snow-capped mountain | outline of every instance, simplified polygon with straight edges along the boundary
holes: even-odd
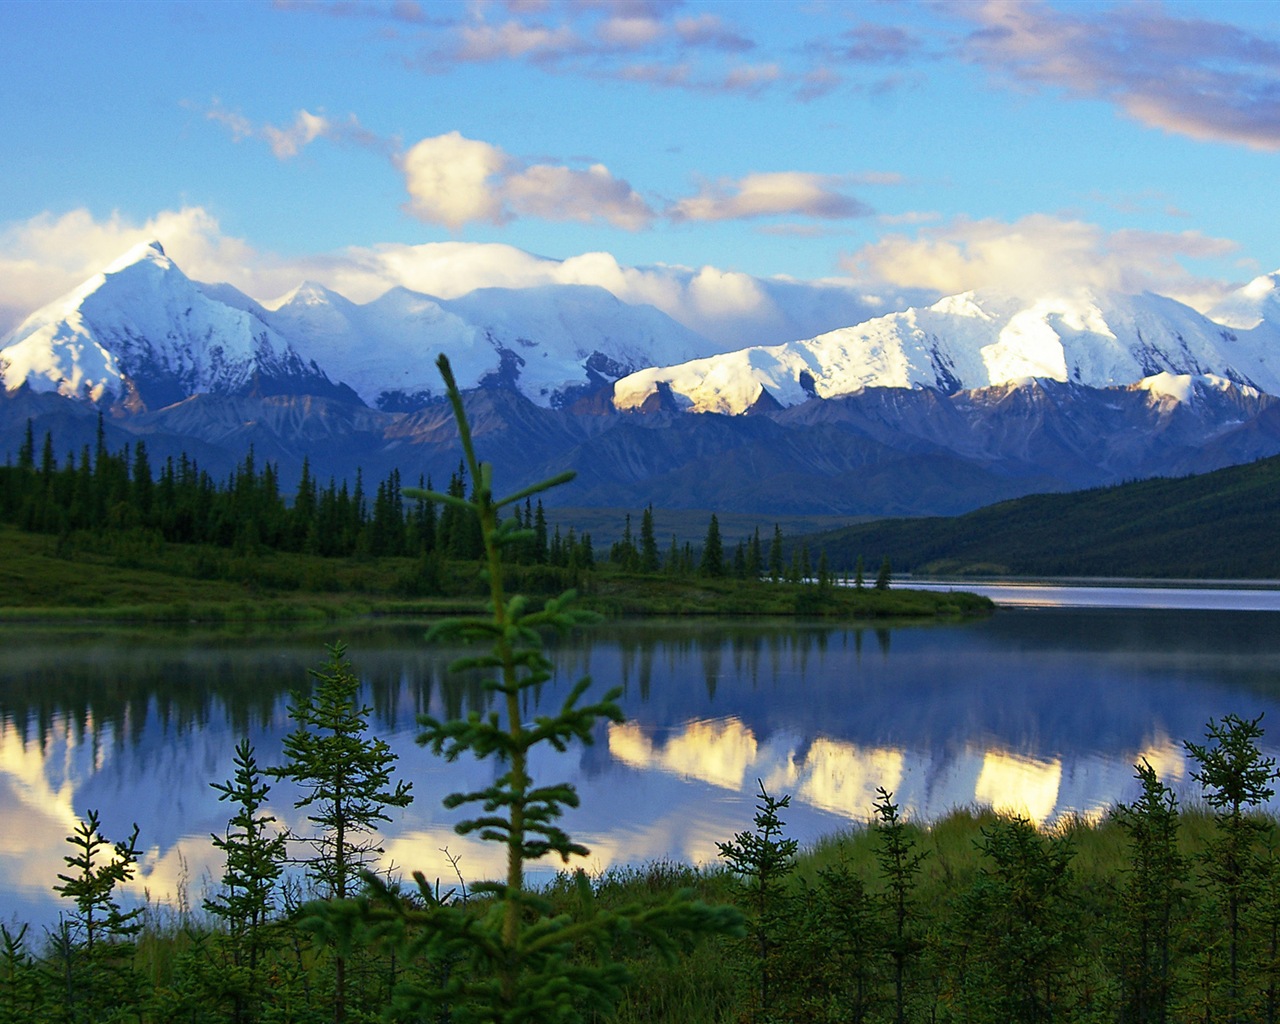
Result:
[[[434,365],[437,353],[446,352],[461,387],[505,381],[542,406],[558,405],[580,388],[600,385],[659,360],[682,360],[716,351],[711,343],[651,306],[626,305],[602,288],[591,286],[547,286],[522,290],[487,288],[447,301],[395,287],[372,302],[360,306],[319,285],[307,283],[271,305],[265,318],[290,339],[297,348],[355,390],[368,405],[388,409],[409,409],[440,389],[440,380]]]
[[[135,247],[72,292],[33,314],[0,342],[0,378],[9,392],[21,386],[105,404],[118,404],[136,410],[166,405],[198,393],[232,394],[250,392],[332,394],[338,390],[314,364],[306,364],[287,341],[250,309],[237,308],[210,296],[181,272],[156,242]]]
[[[203,393],[238,394],[249,390],[333,395],[338,380],[368,405],[389,410],[412,408],[440,388],[435,357],[446,351],[463,388],[505,382],[542,406],[559,404],[583,388],[595,388],[656,361],[675,362],[712,353],[716,347],[651,306],[628,306],[603,289],[587,286],[549,286],[525,290],[485,289],[446,302],[397,287],[368,304],[358,305],[318,284],[307,282],[276,302],[262,305],[228,285],[195,284],[152,242],[130,250],[101,273],[33,315],[0,342],[0,376],[9,392],[22,385],[109,405],[151,409]]]
[[[305,283],[276,302],[262,304],[228,285],[192,283],[155,244],[140,246],[0,340],[0,445],[13,456],[31,426],[64,453],[94,441],[98,408],[112,408],[106,429],[113,447],[144,436],[153,461],[188,454],[216,473],[230,472],[250,445],[292,487],[305,459],[316,476],[381,478],[395,468],[406,479],[445,479],[457,468],[457,433],[433,366],[438,352],[449,354],[485,456],[513,489],[572,467],[579,477],[559,498],[574,504],[843,515],[955,513],[1019,494],[1100,485],[1151,475],[1199,472],[1280,453],[1280,272],[1260,278],[1228,297],[1210,318],[1168,298],[1065,291],[1028,301],[994,291],[966,293],[803,340],[717,353],[715,345],[651,307],[626,305],[601,288],[573,286],[480,290],[449,301],[397,288],[368,303],[356,304],[318,283]]]
[[[1274,328],[1280,328],[1280,270],[1270,274],[1259,276],[1244,286],[1230,293],[1209,310],[1208,315],[1211,319],[1226,326],[1243,330],[1249,330],[1268,325]]]
[[[349,386],[369,405],[393,409],[409,405],[439,390],[440,382],[434,363],[435,353],[447,351],[460,379],[474,383],[498,367],[498,354],[472,326],[444,310],[437,301],[402,289],[394,289],[369,304],[359,305],[320,285],[308,281],[270,306],[263,315],[301,350]]]
[[[678,407],[697,412],[744,413],[761,401],[786,406],[853,393],[868,387],[926,387],[951,392],[1037,378],[1104,387],[1125,385],[1159,374],[1215,376],[1280,395],[1280,316],[1268,321],[1263,310],[1247,330],[1227,327],[1174,300],[1149,293],[1135,296],[1068,291],[1027,302],[993,290],[952,296],[923,309],[913,308],[805,340],[774,346],[754,347],[673,366],[649,368],[616,382],[613,401],[619,409],[636,409],[669,392]]]

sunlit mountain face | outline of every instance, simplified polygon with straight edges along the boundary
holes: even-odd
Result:
[[[598,727],[594,745],[534,760],[536,777],[575,783],[583,804],[564,819],[571,833],[590,848],[588,870],[669,857],[715,864],[718,843],[750,826],[760,784],[775,796],[790,795],[786,831],[805,842],[867,821],[880,787],[890,792],[909,818],[930,823],[956,808],[988,806],[1050,827],[1066,814],[1095,818],[1136,793],[1133,765],[1144,758],[1187,800],[1197,795],[1182,740],[1200,740],[1207,720],[1231,713],[1280,719],[1280,647],[1265,613],[1036,609],[965,625],[883,629],[695,623],[613,624],[552,648],[558,676],[527,700],[527,713],[554,707],[584,673],[600,686],[621,684],[626,722]],[[0,680],[0,812],[10,824],[0,842],[0,916],[50,921],[58,910],[51,890],[76,821],[94,808],[109,838],[122,838],[137,820],[144,854],[132,895],[196,906],[222,872],[209,840],[230,816],[209,783],[230,778],[234,745],[247,734],[264,766],[279,761],[290,693],[323,658],[322,641],[264,638],[8,635]],[[501,871],[501,850],[452,832],[459,816],[441,807],[444,794],[485,786],[500,769],[485,761],[445,762],[415,744],[417,713],[451,717],[490,706],[480,677],[456,677],[446,670],[455,652],[423,648],[417,629],[352,636],[350,650],[374,713],[374,728],[399,755],[398,773],[414,783],[415,802],[383,830],[388,864],[449,879],[453,857],[469,881]],[[306,829],[292,791],[277,785],[268,804],[283,828]]]
[[[1271,276],[1257,280],[1223,305],[1222,322],[1167,297],[1061,286],[1023,296],[987,288],[777,344],[741,336],[730,346],[712,341],[649,305],[626,303],[602,288],[578,284],[481,289],[447,299],[396,288],[368,302],[354,303],[320,282],[304,282],[274,303],[260,303],[228,287],[191,281],[159,244],[143,242],[0,338],[0,448],[15,456],[31,422],[38,438],[49,432],[58,453],[80,449],[103,411],[109,448],[145,441],[153,465],[186,454],[221,478],[252,449],[272,463],[283,488],[296,488],[305,460],[313,478],[448,478],[458,464],[457,437],[435,361],[449,357],[485,457],[514,489],[572,468],[579,477],[555,496],[564,505],[861,516],[953,514],[1024,494],[1087,488],[1151,476],[1195,474],[1280,453],[1280,313]]]

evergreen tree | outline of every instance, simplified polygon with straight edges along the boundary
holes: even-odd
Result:
[[[640,570],[645,573],[655,573],[661,570],[660,559],[656,541],[652,503],[645,508],[642,518],[641,531]]]
[[[236,809],[223,836],[212,835],[213,846],[226,856],[221,890],[203,902],[206,909],[226,923],[232,977],[223,977],[224,990],[231,993],[234,1001],[233,1020],[239,1022],[257,1019],[256,1004],[262,1000],[269,987],[265,973],[270,921],[275,907],[275,892],[286,855],[286,836],[270,827],[277,819],[260,811],[270,791],[248,739],[244,739],[236,746],[233,778],[223,783],[211,783],[221,799],[231,802]]]
[[[763,570],[764,565],[759,527],[757,526],[748,547],[746,563],[746,574],[750,579],[758,580]]]
[[[1258,896],[1264,875],[1258,856],[1258,843],[1270,826],[1253,811],[1274,796],[1273,783],[1279,775],[1274,757],[1263,757],[1257,745],[1262,736],[1261,715],[1251,720],[1229,714],[1219,723],[1209,720],[1205,744],[1184,743],[1186,748],[1199,767],[1190,776],[1202,785],[1205,801],[1215,812],[1215,834],[1203,858],[1208,883],[1224,908],[1227,945],[1226,990],[1220,1004],[1227,1021],[1246,1021],[1249,1015],[1242,987],[1243,962],[1246,955],[1246,913]]]
[[[534,516],[534,559],[539,564],[545,564],[549,561],[548,527],[544,509],[541,500],[538,500]]]
[[[779,937],[789,909],[786,883],[793,870],[798,842],[784,836],[785,823],[778,814],[789,806],[790,795],[775,799],[768,794],[762,781],[758,780],[759,791],[754,830],[736,834],[732,842],[716,843],[721,856],[746,887],[746,902],[749,909],[748,930],[755,962],[755,1001],[759,1012],[756,1019],[771,1020],[775,1004],[775,989],[779,981],[778,972]]]
[[[41,1019],[39,1011],[45,992],[39,964],[28,948],[26,941],[28,925],[22,924],[11,931],[5,924],[0,924],[0,1024],[24,1024]]]
[[[133,939],[142,928],[141,907],[125,912],[116,899],[116,888],[132,879],[137,871],[139,829],[135,823],[128,839],[112,844],[102,835],[97,810],[90,810],[67,839],[74,852],[63,859],[72,872],[56,876],[63,883],[52,888],[62,896],[74,902],[75,909],[68,918],[64,917],[54,938],[55,957],[61,961],[61,972],[66,980],[66,996],[69,1019],[78,1022],[110,1020],[136,1000],[138,979],[132,970]]]
[[[1120,899],[1121,927],[1116,947],[1117,971],[1120,981],[1120,1020],[1126,1024],[1166,1024],[1170,1017],[1174,975],[1175,915],[1186,894],[1184,879],[1186,865],[1178,847],[1179,815],[1176,796],[1160,780],[1146,759],[1135,767],[1142,794],[1136,802],[1117,806],[1114,817],[1129,839],[1130,863]]]
[[[875,581],[874,586],[876,590],[885,590],[889,589],[891,581],[891,564],[888,556],[885,556],[883,560]]]
[[[714,512],[710,518],[699,565],[699,575],[710,577],[721,577],[725,575],[725,568],[722,543],[717,518]]]
[[[346,656],[345,644],[338,642],[328,648],[329,658],[325,665],[310,672],[316,683],[311,694],[295,693],[288,712],[298,728],[284,739],[285,765],[267,770],[270,776],[294,781],[304,792],[294,806],[309,809],[307,819],[317,831],[304,839],[315,853],[304,860],[308,873],[326,899],[343,900],[355,893],[359,875],[382,851],[375,831],[379,822],[390,821],[385,809],[409,805],[411,785],[402,781],[390,784],[396,756],[384,741],[367,736],[370,707],[358,703],[360,682]],[[335,957],[334,1021],[339,1024],[345,1019],[345,957],[340,951]]]
[[[19,449],[17,467],[22,470],[34,470],[34,453],[35,449],[32,419],[27,418],[24,437]]]
[[[780,526],[776,523],[769,553],[769,573],[771,581],[778,582],[784,578],[783,538]]]
[[[1080,953],[1078,907],[1074,899],[1070,868],[1074,852],[1069,839],[1044,835],[1026,818],[1000,819],[982,831],[981,850],[986,861],[978,877],[957,900],[955,923],[950,938],[951,967],[958,1019],[974,1022],[1040,1024],[1073,1017],[1066,982],[1070,966]]]
[[[898,804],[893,803],[891,794],[882,787],[877,789],[875,831],[877,842],[876,855],[886,887],[885,894],[890,913],[891,927],[888,948],[893,970],[895,1024],[904,1024],[906,1018],[908,970],[923,952],[924,945],[919,936],[919,929],[913,918],[915,888],[925,854],[916,850],[914,836],[900,817]]]

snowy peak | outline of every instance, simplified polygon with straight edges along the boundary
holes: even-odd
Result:
[[[657,361],[677,361],[712,350],[710,343],[652,307],[627,305],[605,290],[593,286],[553,285],[527,289],[485,288],[447,301],[398,287],[361,306],[321,286],[305,283],[278,302],[267,318],[304,355],[353,388],[367,404],[389,410],[413,407],[440,388],[435,359],[440,352],[448,354],[459,384],[465,388],[496,385],[513,387],[544,408],[560,404],[581,389],[596,387]]]
[[[440,383],[434,365],[435,355],[444,350],[457,362],[460,379],[478,378],[498,362],[490,346],[484,346],[477,363],[475,332],[466,324],[444,312],[434,299],[397,288],[362,306],[320,285],[306,282],[284,297],[267,315],[267,321],[304,356],[353,389],[366,404],[392,410],[410,407],[430,396]]]
[[[135,246],[79,287],[34,314],[0,342],[0,377],[10,392],[25,384],[36,390],[139,409],[163,406],[201,392],[223,393],[303,387],[332,392],[334,386],[316,369],[305,366],[284,338],[268,327],[254,312],[221,302],[188,279],[166,255],[159,242]]]
[[[1037,378],[1082,384],[1097,388],[1120,386],[1159,375],[1212,375],[1273,393],[1280,393],[1275,337],[1269,333],[1244,335],[1227,329],[1177,301],[1152,294],[1126,295],[1067,288],[1027,302],[998,291],[970,292],[948,297],[926,308],[912,308],[808,339],[777,346],[755,347],[673,366],[650,368],[618,381],[613,392],[617,409],[640,409],[660,383],[669,387],[676,401],[692,411],[740,414],[749,409],[764,388],[783,405],[855,393],[867,387],[934,388],[948,393]]]
[[[1212,319],[1229,327],[1250,331],[1266,321],[1280,329],[1280,270],[1269,274],[1260,276],[1224,297],[1209,313]]]
[[[105,268],[103,275],[112,275],[128,269],[138,264],[154,264],[165,270],[174,269],[174,265],[168,258],[162,245],[157,239],[135,245],[120,256]]]

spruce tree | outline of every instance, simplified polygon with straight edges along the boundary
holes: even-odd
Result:
[[[770,579],[776,583],[784,578],[783,538],[780,525],[775,524],[774,532],[769,554],[769,571]]]
[[[288,712],[298,728],[284,739],[285,764],[268,770],[267,775],[295,782],[304,792],[294,806],[307,809],[314,833],[301,838],[314,852],[302,861],[324,899],[343,900],[356,893],[361,872],[382,852],[376,831],[379,822],[391,821],[385,809],[409,805],[411,784],[401,781],[392,786],[391,778],[396,756],[384,741],[368,736],[368,718],[373,709],[358,702],[360,682],[346,656],[346,645],[340,642],[328,647],[329,659],[321,668],[310,670],[316,684],[311,694],[295,693]],[[334,1021],[339,1024],[345,1019],[345,957],[340,950],[335,956]]]
[[[62,884],[52,888],[62,896],[74,902],[75,910],[61,921],[53,943],[56,958],[62,960],[61,971],[66,980],[66,995],[69,1018],[76,1022],[109,1019],[108,1013],[136,999],[137,978],[130,963],[134,938],[142,927],[141,908],[123,911],[116,898],[117,887],[131,880],[137,871],[139,829],[136,822],[128,839],[111,844],[102,834],[97,811],[90,809],[67,840],[74,852],[64,857],[71,873],[57,875]]]
[[[1139,800],[1116,807],[1115,820],[1127,835],[1130,847],[1129,864],[1120,897],[1121,922],[1115,955],[1120,986],[1120,1020],[1134,1024],[1166,1024],[1170,1017],[1175,967],[1175,916],[1186,897],[1185,861],[1178,848],[1179,816],[1176,795],[1163,783],[1146,759],[1134,767],[1142,789]]]
[[[1205,801],[1215,812],[1213,837],[1202,859],[1210,889],[1219,900],[1225,915],[1225,936],[1227,941],[1226,990],[1219,1003],[1227,1021],[1243,1021],[1249,1018],[1242,977],[1246,953],[1246,916],[1260,892],[1263,875],[1259,844],[1270,825],[1254,811],[1274,795],[1273,783],[1279,776],[1274,758],[1262,756],[1258,743],[1264,733],[1260,724],[1262,715],[1250,720],[1229,713],[1220,723],[1210,720],[1206,730],[1207,744],[1185,743],[1186,749],[1198,766],[1190,776],[1202,785]]]
[[[262,999],[268,987],[264,971],[270,923],[275,910],[275,892],[287,853],[285,834],[271,828],[276,818],[260,812],[270,791],[247,737],[236,746],[233,777],[224,783],[210,783],[222,799],[236,807],[223,835],[212,835],[213,846],[224,854],[225,864],[221,889],[203,902],[205,909],[226,923],[232,977],[223,977],[223,983],[234,996],[233,1019],[237,1022],[256,1019],[255,1005]]]
[[[506,878],[471,886],[488,904],[483,915],[441,898],[422,872],[413,874],[419,888],[413,903],[402,900],[392,888],[365,876],[378,893],[377,904],[360,911],[400,941],[406,955],[440,963],[466,962],[432,983],[403,988],[400,996],[416,1013],[433,1006],[451,1020],[522,1023],[579,1021],[612,1007],[628,978],[627,970],[608,956],[611,944],[622,937],[640,938],[670,957],[688,935],[734,927],[738,915],[727,908],[710,908],[679,896],[648,907],[604,911],[595,905],[590,883],[580,870],[573,876],[581,907],[579,914],[551,917],[547,900],[525,882],[529,864],[553,854],[563,859],[587,853],[557,823],[564,809],[579,802],[570,783],[542,783],[531,775],[531,754],[544,745],[563,752],[572,742],[591,743],[597,722],[621,720],[617,687],[593,705],[580,703],[591,681],[584,677],[571,689],[559,711],[528,720],[527,696],[553,676],[553,667],[541,648],[540,629],[569,627],[585,620],[569,591],[535,611],[523,597],[508,595],[504,563],[519,536],[511,520],[499,518],[503,508],[572,479],[568,473],[538,483],[503,499],[494,496],[491,464],[478,461],[458,388],[445,356],[437,361],[456,419],[465,461],[477,486],[468,501],[444,494],[430,497],[463,508],[479,521],[485,554],[484,576],[490,591],[490,616],[445,621],[432,628],[428,639],[481,640],[492,644],[489,652],[455,662],[454,669],[481,669],[495,673],[486,685],[498,702],[493,714],[443,721],[424,715],[420,741],[451,760],[464,754],[497,760],[502,767],[492,784],[477,792],[452,794],[444,802],[450,808],[481,804],[480,814],[459,824],[456,830],[505,847]]]
[[[656,540],[652,504],[645,508],[642,518],[641,531],[640,570],[645,573],[657,573],[660,569],[660,559]]]
[[[755,529],[747,551],[746,574],[750,579],[758,580],[764,567],[759,526]]]
[[[880,786],[874,807],[875,813],[876,856],[886,888],[885,895],[891,922],[888,951],[893,967],[895,1024],[906,1024],[907,982],[909,969],[922,953],[925,944],[919,938],[921,930],[914,916],[914,890],[926,853],[917,851],[914,836],[900,817],[899,808],[888,791]]]
[[[698,570],[700,575],[708,577],[721,577],[725,575],[724,554],[717,518],[714,512],[710,518]]]
[[[889,589],[891,581],[891,565],[888,556],[885,556],[883,560],[875,581],[874,586],[875,590],[885,590]]]
[[[749,909],[748,938],[755,962],[754,1000],[759,1012],[755,1019],[772,1020],[779,975],[778,963],[780,936],[788,915],[789,901],[786,884],[794,868],[798,842],[784,835],[785,823],[778,814],[789,806],[790,795],[776,798],[769,795],[762,782],[758,780],[759,791],[754,830],[737,833],[731,842],[716,843],[721,856],[746,887],[745,899]]]
[[[23,442],[21,443],[18,454],[18,468],[29,471],[34,470],[35,464],[34,456],[35,448],[32,418],[27,418]]]

